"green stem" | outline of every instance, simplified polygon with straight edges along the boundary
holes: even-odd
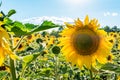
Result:
[[[20,76],[21,78],[24,77],[24,74],[27,67],[27,66],[26,64],[24,68],[23,68]]]
[[[16,72],[14,60],[13,61],[10,57],[10,68],[11,76],[11,80],[16,80]],[[23,35],[20,40],[16,46],[17,47],[13,48],[13,37],[12,35],[11,38],[12,40],[10,41],[12,45],[11,48],[14,53],[15,51],[15,49],[19,46],[21,42],[24,37]]]
[[[55,54],[55,80],[59,80],[58,77],[58,58]]]
[[[14,59],[13,61],[10,57],[10,68],[11,76],[11,80],[16,80],[16,73],[15,68]]]
[[[90,76],[91,80],[93,80],[93,74],[91,70],[89,70],[90,74]]]
[[[14,60],[10,58],[9,60],[10,70],[10,74],[11,72],[10,76],[11,74],[11,80],[16,80],[16,72]],[[11,34],[10,38],[11,36],[11,41],[10,42],[12,46],[11,45],[12,52],[14,52],[13,47],[13,36]]]

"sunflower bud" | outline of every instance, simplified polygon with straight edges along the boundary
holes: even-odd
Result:
[[[60,47],[56,46],[55,45],[52,49],[52,53],[57,54],[61,53],[60,52]]]

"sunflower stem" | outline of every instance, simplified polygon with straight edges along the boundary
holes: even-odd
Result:
[[[58,58],[56,54],[55,56],[55,80],[59,80],[58,71]]]
[[[16,80],[16,72],[14,60],[13,61],[10,57],[9,63],[10,67],[10,71],[11,75],[10,73],[11,77],[11,80]],[[10,35],[11,39],[11,42],[10,40],[12,47],[11,45],[12,52],[14,52],[13,47],[13,37],[14,36]]]
[[[15,68],[14,59],[13,61],[10,57],[10,68],[11,76],[11,80],[16,80],[16,72]]]
[[[20,77],[20,78],[24,77],[24,74],[27,67],[27,64],[22,70]]]

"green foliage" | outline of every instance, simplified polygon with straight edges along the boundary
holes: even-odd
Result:
[[[0,71],[0,79],[1,79],[7,75],[9,73],[6,71]]]
[[[14,22],[8,18],[4,18],[4,22],[6,23],[5,28],[6,26],[6,29],[10,30],[8,31],[14,33],[14,35],[20,37],[20,36],[29,35],[35,32],[37,32],[49,29],[61,26],[59,25],[57,25],[53,23],[50,21],[45,21],[40,25],[36,25],[28,23],[24,24],[18,21],[14,21]]]
[[[11,16],[16,13],[16,11],[12,9],[12,10],[9,11],[7,15],[5,15],[1,10],[1,12],[3,15],[4,16],[1,20],[3,19],[4,24],[5,22],[4,26],[10,33],[11,31],[13,35],[14,32],[14,35],[19,37],[32,34],[32,33],[41,31],[53,28],[58,27],[59,27],[61,26],[53,23],[54,22],[49,21],[45,20],[47,21],[42,21],[44,22],[40,25],[35,25],[30,23],[26,23],[24,24],[18,21],[14,21],[9,18]]]
[[[8,25],[11,24],[12,24],[12,20],[10,18],[6,17],[5,17],[3,21],[4,23]]]
[[[14,27],[12,28],[11,29],[11,33],[12,31],[15,35],[16,36],[20,37],[21,36],[27,34],[27,32],[18,27]]]
[[[24,24],[28,31],[30,31],[38,26],[30,23],[26,23]]]
[[[16,13],[17,12],[13,9],[9,11],[7,15],[7,17],[9,17]]]
[[[15,10],[11,10],[5,15],[2,11],[0,12],[4,15],[0,18],[0,21],[4,21],[2,22],[6,23],[1,26],[6,29],[13,38],[20,38],[20,40],[16,41],[17,45],[17,48],[16,46],[11,48],[15,54],[21,57],[21,60],[16,60],[16,64],[15,62],[16,67],[15,68],[11,68],[11,66],[9,66],[9,60],[8,62],[6,58],[5,64],[7,64],[12,70],[14,74],[16,69],[16,74],[15,74],[12,76],[17,75],[17,79],[15,78],[14,80],[31,80],[35,79],[40,80],[89,80],[91,79],[90,74],[91,76],[90,70],[87,69],[85,68],[81,70],[75,65],[71,65],[71,63],[70,62],[66,62],[65,57],[61,54],[60,49],[61,51],[61,47],[58,47],[57,44],[59,43],[58,38],[60,37],[59,34],[63,29],[64,27],[60,25],[54,23],[50,21],[43,21],[43,23],[39,25],[37,25],[29,23],[25,23],[25,24],[19,21],[14,21],[11,19],[10,18],[12,15],[16,13],[16,11]],[[112,76],[115,75],[119,75],[120,71],[120,65],[119,67],[120,61],[120,50],[115,46],[111,51],[116,58],[113,61],[113,63],[108,63],[104,65],[100,64],[97,65],[101,66],[102,65],[101,69],[99,66],[99,71],[97,68],[93,69],[91,69],[92,72],[93,70],[93,80],[109,80],[111,79],[116,80],[116,76]],[[112,27],[106,26],[103,28],[106,32],[120,32],[120,29],[116,26]],[[2,80],[4,77],[8,80],[10,79],[10,74],[12,74],[5,71],[0,71],[0,79]],[[50,33],[46,31],[43,30],[45,30],[53,28],[57,28],[55,27],[59,27],[58,31],[55,31],[55,30]],[[19,51],[19,48],[25,46],[25,47],[26,48],[21,51]],[[50,43],[51,35],[54,40]],[[15,41],[11,39],[11,45],[13,45],[12,42]],[[115,45],[117,45],[117,47],[119,43],[117,41]],[[14,62],[13,60],[12,66],[14,66]],[[20,47],[21,44],[26,44],[21,46]],[[30,36],[28,39],[28,35]],[[115,49],[114,51],[112,50]],[[22,35],[22,39],[21,37]]]
[[[110,32],[110,27],[109,26],[105,26],[104,29],[106,32]]]
[[[60,27],[60,25],[55,24],[50,21],[44,21],[43,23],[34,30],[31,32],[35,32],[42,31],[48,29],[55,28],[56,27]]]
[[[110,26],[106,26],[101,29],[103,29],[107,32],[120,32],[120,30],[119,26],[115,26],[111,27]]]
[[[36,54],[33,54],[24,56],[23,59],[23,68],[27,65],[29,64],[37,58],[40,54],[40,53]]]
[[[104,70],[112,71],[116,73],[120,73],[120,66],[119,65],[111,64],[113,63],[108,63],[104,65],[100,68]]]

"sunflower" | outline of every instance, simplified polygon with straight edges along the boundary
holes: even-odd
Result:
[[[113,36],[114,34],[114,32],[109,32],[109,36]]]
[[[120,44],[118,44],[118,50],[120,50]]]
[[[115,32],[113,35],[114,38],[117,38],[118,36],[119,35]]]
[[[109,42],[113,44],[114,45],[116,41],[116,39],[110,36],[107,37],[107,38]]]
[[[120,37],[120,32],[118,32],[118,37]]]
[[[3,64],[3,65],[0,66],[0,71],[5,71],[10,72],[10,67]]]
[[[120,74],[117,78],[117,80],[120,80]]]
[[[0,28],[0,67],[2,65],[7,55],[9,55],[11,59],[16,59],[18,57],[11,51],[10,46],[9,39],[10,39],[8,34],[1,26]]]
[[[23,42],[18,46],[17,51],[24,51],[26,48],[27,47],[25,43]]]
[[[107,57],[108,62],[112,63],[114,58],[115,57],[111,54],[110,53]]]
[[[75,24],[73,24],[65,23],[67,27],[68,28],[66,28],[60,33],[61,37],[59,40],[60,40],[60,42],[59,46],[63,46],[61,50],[64,56],[66,57],[67,61],[71,62],[72,65],[78,65],[81,69],[84,66],[89,69],[92,67],[95,67],[97,63],[96,62],[96,61],[102,64],[106,63],[107,61],[107,57],[110,53],[112,46],[112,44],[108,41],[109,40],[105,38],[107,38],[107,34],[104,30],[100,30],[98,29],[100,25],[96,19],[90,20],[89,22],[89,18],[87,15],[85,19],[83,23],[80,19],[75,20]]]
[[[14,37],[13,40],[13,46],[15,47],[19,41],[21,39],[18,37]]]
[[[36,33],[35,36],[36,38],[40,38],[41,36],[41,34],[40,33]]]
[[[47,46],[51,46],[51,45],[55,44],[55,38],[56,40],[55,36],[51,36],[47,39],[49,40],[46,40],[47,44]]]
[[[30,34],[32,35],[28,35],[25,37],[25,41],[26,40],[28,44],[34,41],[36,38],[34,34]]]

